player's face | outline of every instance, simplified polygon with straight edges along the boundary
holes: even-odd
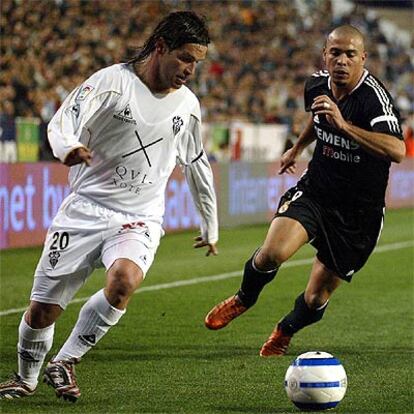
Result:
[[[207,51],[207,47],[199,44],[189,43],[171,51],[166,51],[160,56],[159,63],[159,77],[161,82],[165,87],[167,89],[178,89],[188,81],[194,74],[197,63],[205,59]]]
[[[359,37],[350,35],[334,36],[331,35],[328,39],[326,46],[323,53],[324,61],[327,69],[331,77],[333,84],[340,88],[345,88],[351,90],[356,86],[363,73],[364,64],[366,57],[366,53],[364,49],[363,41]]]

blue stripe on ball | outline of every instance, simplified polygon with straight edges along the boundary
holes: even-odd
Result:
[[[331,382],[300,382],[299,385],[302,388],[328,388],[339,387],[341,386],[340,381],[335,381]]]
[[[322,366],[341,365],[340,361],[335,358],[309,358],[307,359],[298,359],[294,361],[293,360],[292,366]]]

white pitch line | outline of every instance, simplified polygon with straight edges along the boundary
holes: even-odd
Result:
[[[242,270],[241,270],[208,276],[189,279],[179,280],[174,282],[151,285],[152,286],[145,286],[136,291],[135,294],[166,289],[176,288],[179,287],[211,282],[228,279],[235,277],[241,277],[242,273]],[[414,246],[414,240],[406,241],[379,246],[374,250],[373,254],[378,253],[406,248]],[[283,264],[283,268],[301,266],[311,264],[315,258],[308,258],[306,259],[299,259],[290,261]],[[20,313],[26,310],[26,306],[21,308],[16,308],[0,311],[0,317],[3,316]],[[80,303],[84,302],[90,298],[88,297],[78,298],[74,299],[68,304]]]

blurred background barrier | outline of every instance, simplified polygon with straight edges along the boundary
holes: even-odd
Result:
[[[408,158],[401,164],[392,166],[386,204],[391,208],[414,206],[414,63],[412,19],[413,1],[331,0],[249,0],[215,1],[213,8],[210,1],[142,0],[92,1],[70,0],[1,0],[1,6],[0,117],[0,248],[25,246],[42,244],[45,232],[62,200],[68,193],[67,168],[55,162],[47,138],[47,124],[67,95],[97,69],[125,61],[134,54],[160,17],[174,10],[191,9],[207,17],[212,39],[206,61],[199,63],[195,77],[189,86],[201,100],[204,145],[214,167],[222,227],[271,220],[281,194],[296,181],[297,176],[277,175],[278,159],[295,142],[308,116],[303,109],[303,88],[305,79],[323,66],[321,58],[325,35],[336,25],[353,24],[366,35],[367,69],[382,80],[390,91],[402,116]],[[170,179],[166,194],[165,228],[172,231],[196,228],[199,223],[188,189],[178,169]],[[312,146],[302,155],[301,166],[302,171],[312,153]]]
[[[244,0],[220,1],[213,1],[142,0],[92,1],[70,0],[1,0],[1,28],[0,92],[0,161],[9,162],[34,160],[47,161],[54,159],[46,138],[47,124],[67,95],[95,71],[105,66],[125,61],[134,54],[160,17],[174,10],[191,9],[207,17],[212,39],[206,61],[199,63],[195,76],[189,86],[200,99],[203,119],[212,129],[206,136],[205,145],[213,160],[273,160],[284,146],[295,141],[306,118],[303,108],[303,88],[305,79],[324,66],[321,57],[325,36],[335,25],[353,24],[366,35],[367,69],[382,80],[394,98],[404,121],[404,131],[410,155],[414,157],[414,65],[412,21],[414,1],[332,0]],[[271,152],[264,151],[261,140],[267,133],[272,134],[274,147]],[[242,138],[238,127],[242,124],[252,126],[243,128]],[[37,156],[32,144],[39,141]],[[31,141],[21,145],[22,140],[29,137]],[[272,125],[279,125],[276,133]]]
[[[33,163],[0,164],[0,249],[41,245],[44,241],[45,233],[62,201],[70,192],[67,182],[68,168],[58,163],[46,162]],[[300,161],[296,175],[278,175],[279,162],[240,162],[229,163],[213,163],[213,167],[218,198],[220,225],[228,227],[244,224],[262,223],[270,220],[277,208],[280,197],[286,189],[292,186],[306,167],[307,161]],[[176,168],[168,183],[166,191],[166,209],[163,227],[168,231],[179,231],[199,228],[199,217],[193,204],[189,190],[180,169]],[[414,207],[414,163],[408,159],[392,166],[386,200],[388,208]]]

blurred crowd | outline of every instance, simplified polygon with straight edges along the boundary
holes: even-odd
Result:
[[[397,104],[404,117],[412,120],[414,100],[414,67],[410,49],[385,36],[376,17],[361,6],[342,16],[334,16],[330,0],[171,1],[101,0],[1,0],[1,38],[0,89],[2,98],[0,110],[3,123],[16,116],[40,117],[42,125],[46,125],[69,92],[95,71],[105,66],[124,61],[131,57],[149,35],[160,17],[173,10],[192,9],[207,17],[212,40],[207,60],[201,64],[190,86],[201,100],[204,122],[228,122],[232,120],[243,120],[256,123],[282,123],[288,125],[293,135],[301,127],[303,116],[303,82],[312,72],[322,67],[321,54],[325,36],[334,25],[352,23],[367,35],[366,47],[369,53],[367,68],[383,81],[396,99]]]

